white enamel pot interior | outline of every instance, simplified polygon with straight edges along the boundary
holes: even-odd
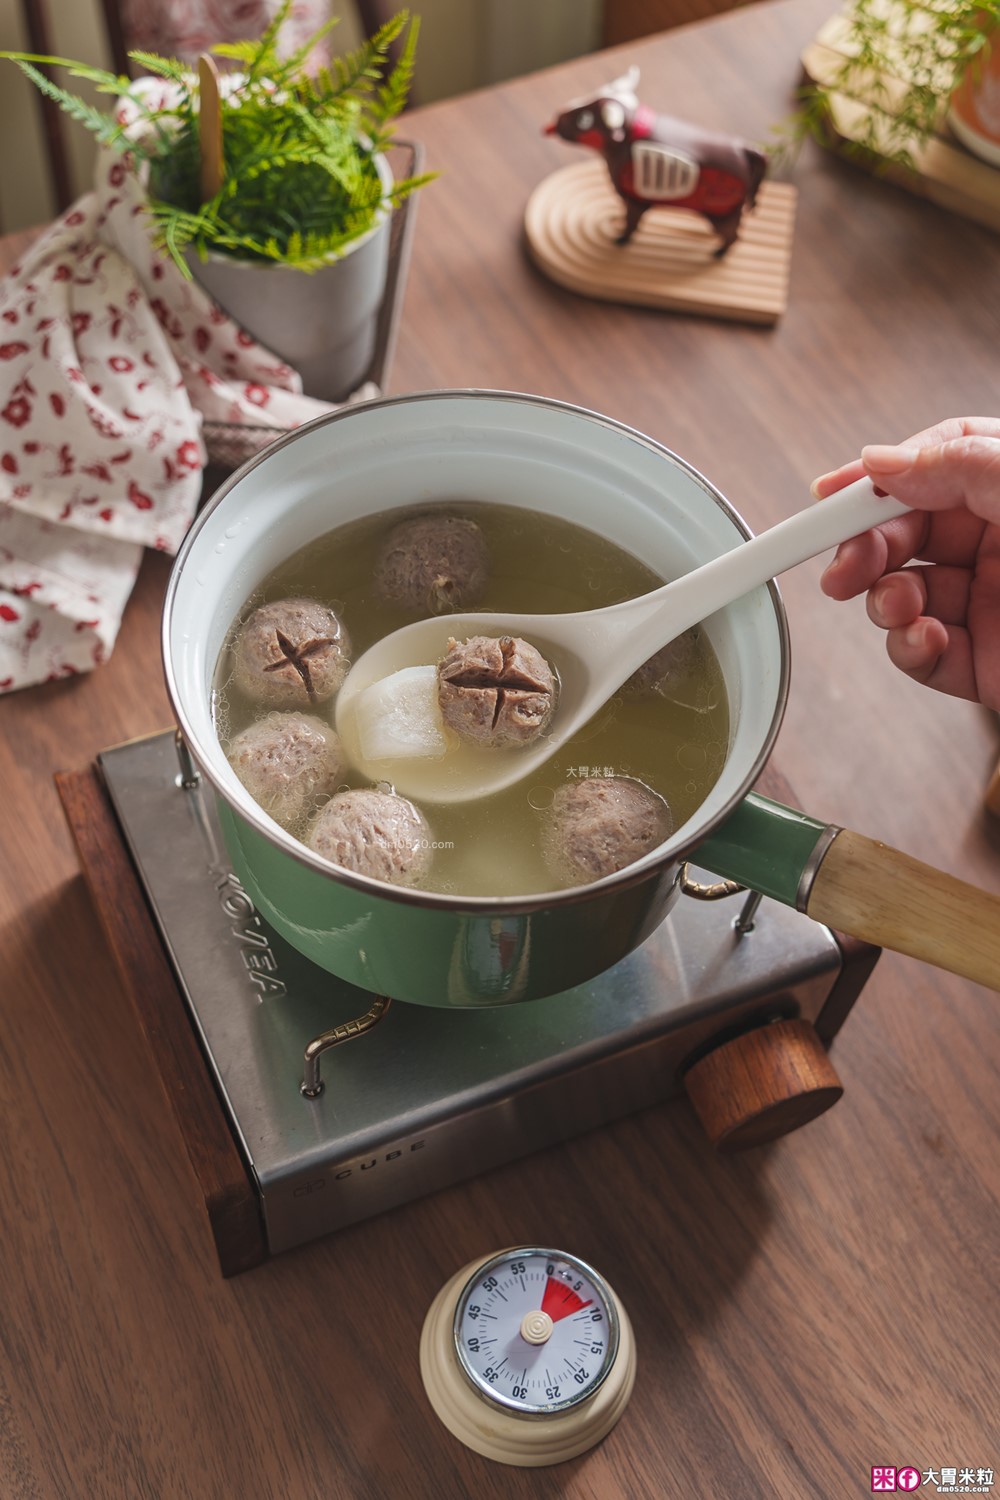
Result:
[[[741,543],[749,531],[717,490],[679,457],[645,436],[592,412],[534,396],[485,391],[442,391],[367,403],[324,417],[283,439],[231,476],[199,515],[178,555],[168,589],[162,627],[167,687],[191,752],[216,791],[233,862],[266,918],[306,955],[354,984],[425,1004],[468,1005],[531,998],[582,982],[627,954],[663,918],[673,897],[677,864],[736,807],[759,774],[778,732],[787,690],[789,638],[777,587],[760,588],[709,619],[704,625],[722,666],[730,705],[730,746],[722,774],[703,805],[667,842],[624,871],[587,886],[525,898],[469,898],[395,888],[330,866],[282,830],[256,805],[234,774],[217,740],[211,716],[212,679],[227,633],[253,592],[276,566],[318,536],[363,515],[431,502],[493,501],[551,513],[608,536],[669,579]],[[517,939],[504,947],[519,956],[508,973],[477,972],[477,954],[496,950],[498,924]]]

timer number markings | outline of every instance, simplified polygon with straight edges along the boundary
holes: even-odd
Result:
[[[477,1376],[508,1398],[537,1407],[582,1397],[603,1372],[607,1351],[607,1322],[603,1301],[592,1282],[571,1265],[539,1256],[514,1259],[498,1266],[471,1288],[461,1317],[460,1340],[464,1360]],[[522,1336],[521,1325],[524,1315],[537,1311],[546,1314],[552,1325],[540,1343],[533,1343]],[[487,1320],[499,1326],[488,1329]]]

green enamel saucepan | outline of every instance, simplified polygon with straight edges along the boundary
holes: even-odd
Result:
[[[612,966],[642,942],[667,915],[680,890],[680,870],[687,860],[793,906],[840,930],[1000,988],[1000,901],[880,844],[768,801],[751,791],[774,744],[788,694],[788,627],[776,586],[761,587],[712,616],[704,625],[723,670],[730,706],[730,742],[722,774],[698,811],[665,842],[627,870],[584,886],[522,898],[471,898],[392,887],[332,866],[282,830],[253,801],[228,764],[213,727],[210,696],[218,656],[234,619],[262,580],[291,555],[344,522],[425,502],[474,499],[544,510],[606,535],[666,577],[674,577],[744,541],[749,531],[718,490],[681,459],[652,440],[595,413],[538,397],[488,391],[444,391],[390,399],[344,409],[291,433],[244,466],[222,486],[191,528],[174,565],[164,609],[163,652],[168,687],[182,735],[217,796],[223,831],[235,872],[268,923],[320,967],[375,993],[431,1006],[474,1007],[518,1002],[568,990]]]

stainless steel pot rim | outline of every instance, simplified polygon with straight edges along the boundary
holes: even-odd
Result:
[[[270,456],[307,433],[377,408],[442,400],[503,401],[547,408],[591,421],[632,440],[681,468],[748,540],[753,534],[744,519],[708,479],[671,449],[626,424],[580,405],[529,393],[481,388],[441,388],[372,400],[341,407],[289,432],[249,459],[222,483],[194,520],[176,556],[165,593],[161,629],[161,652],[167,691],[180,730],[203,775],[236,815],[274,846],[306,868],[370,896],[413,907],[474,914],[520,915],[533,913],[541,907],[571,906],[600,893],[628,889],[647,880],[651,872],[688,859],[707,836],[723,825],[754,784],[770,756],[784,716],[790,676],[790,636],[783,601],[774,579],[767,585],[779,633],[780,664],[775,711],[764,740],[741,785],[711,818],[681,839],[685,824],[671,839],[622,871],[589,883],[525,897],[465,897],[392,885],[348,870],[318,856],[267,816],[247,793],[246,805],[214,774],[211,754],[206,751],[186,714],[173,669],[169,637],[179,578],[205,524],[241,480]]]

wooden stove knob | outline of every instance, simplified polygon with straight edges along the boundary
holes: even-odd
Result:
[[[712,1144],[722,1153],[736,1152],[768,1142],[800,1127],[830,1108],[843,1094],[843,1086],[812,1023],[801,1019],[789,1019],[763,1025],[726,1042],[704,1056],[688,1070],[683,1080],[686,1092]]]

